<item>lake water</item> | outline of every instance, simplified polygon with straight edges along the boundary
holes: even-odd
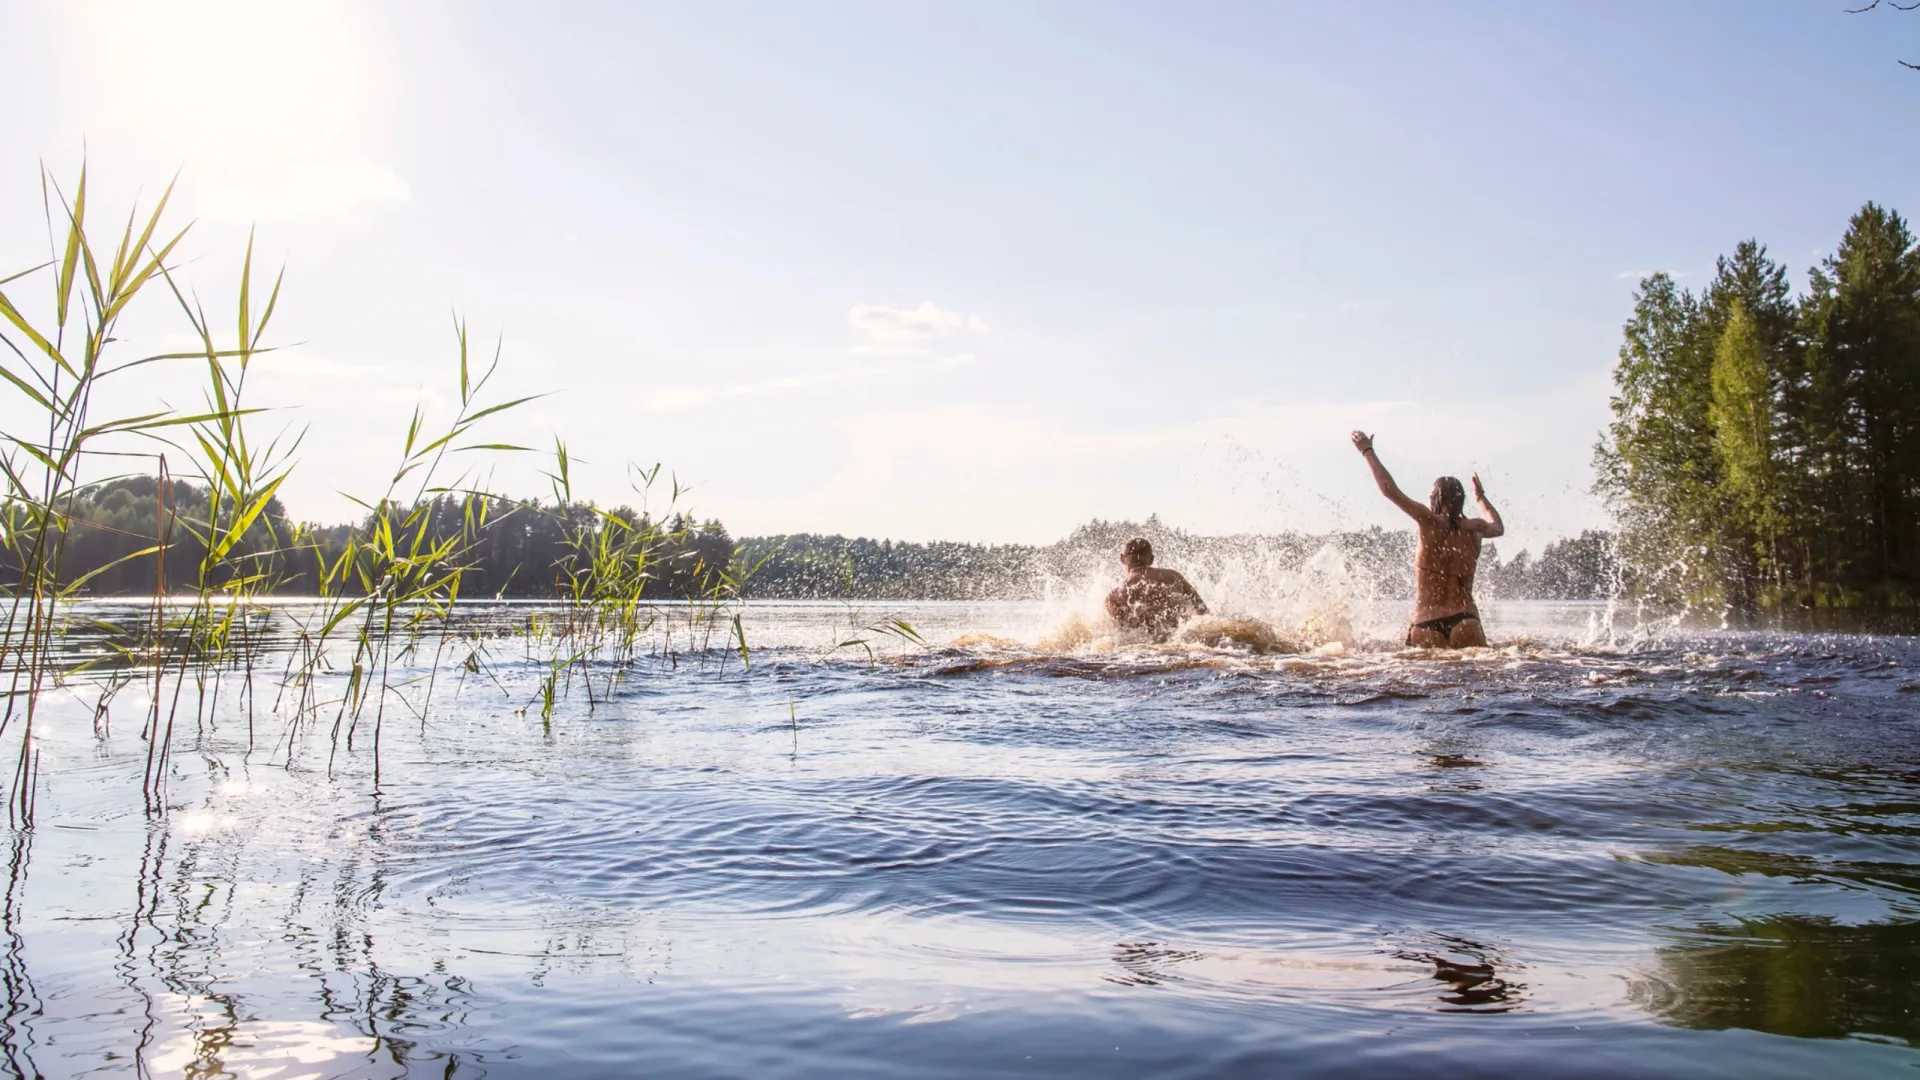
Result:
[[[717,651],[642,662],[602,701],[575,690],[543,721],[536,687],[549,668],[511,637],[491,638],[484,672],[441,671],[425,718],[392,701],[383,720],[382,783],[374,793],[364,727],[328,766],[330,720],[289,734],[263,677],[252,715],[230,675],[200,722],[187,689],[163,817],[142,812],[141,688],[115,696],[99,728],[87,687],[56,695],[43,735],[39,821],[6,906],[4,1067],[21,1076],[618,1077],[1782,1076],[1920,1076],[1920,649],[1913,638],[1674,632],[1609,644],[1593,607],[1495,604],[1488,617],[1497,648],[1456,657],[1376,646],[1280,659],[1196,646],[1037,648],[1053,615],[1041,605],[757,604],[746,610],[752,665]],[[892,640],[831,650],[861,625],[896,614],[920,627],[930,650]],[[497,629],[529,613],[504,607],[474,617]],[[1364,629],[1388,635],[1395,612],[1381,611]]]

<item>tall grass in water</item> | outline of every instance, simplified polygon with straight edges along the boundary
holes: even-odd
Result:
[[[557,614],[543,625],[550,670],[540,696],[543,718],[550,717],[555,701],[555,681],[579,676],[591,708],[610,695],[624,672],[639,658],[637,647],[648,631],[660,631],[660,655],[670,663],[678,663],[674,649],[675,615],[688,646],[698,641],[701,654],[710,653],[713,633],[724,627],[726,648],[721,657],[737,654],[743,665],[751,663],[751,651],[738,612],[726,615],[759,565],[740,562],[738,548],[727,565],[710,567],[699,561],[691,569],[692,590],[673,607],[659,607],[658,577],[664,552],[686,550],[694,530],[691,517],[681,517],[677,530],[643,511],[638,515],[606,510],[573,499],[570,455],[563,441],[556,440],[551,481],[555,512],[561,515],[567,550],[554,569],[560,604]],[[639,469],[634,487],[644,509],[662,468]],[[671,506],[678,506],[683,491],[676,477],[672,482]],[[605,684],[595,691],[596,670],[604,675]]]
[[[321,675],[330,669],[329,642],[343,630],[351,634],[346,688],[335,702],[330,739],[330,765],[344,734],[349,748],[372,699],[371,734],[374,784],[380,784],[380,749],[395,660],[404,664],[417,652],[430,624],[445,632],[446,619],[459,599],[465,556],[491,508],[486,496],[464,487],[467,474],[442,484],[441,473],[451,455],[493,450],[516,451],[525,447],[476,441],[473,430],[481,421],[533,400],[533,396],[486,404],[482,397],[498,368],[499,350],[485,369],[476,372],[471,363],[466,325],[455,324],[459,346],[458,409],[450,425],[432,434],[417,407],[407,427],[395,470],[376,500],[353,500],[368,512],[366,523],[331,559],[319,559],[320,613],[300,627],[297,662],[288,672],[301,691],[292,719],[296,728],[302,715],[316,716],[322,704],[314,695]],[[435,528],[439,496],[457,494],[461,526],[452,532]]]
[[[329,764],[366,731],[377,790],[389,703],[425,717],[450,645],[463,673],[484,669],[484,645],[461,638],[451,622],[476,545],[497,507],[473,482],[472,455],[529,450],[480,437],[480,424],[533,400],[489,398],[500,350],[483,367],[472,362],[467,329],[457,322],[459,406],[451,422],[437,428],[416,408],[383,492],[357,501],[366,516],[341,546],[279,523],[269,509],[291,473],[302,433],[289,427],[263,439],[253,429],[261,410],[247,403],[249,378],[280,296],[281,279],[256,290],[251,239],[240,268],[231,341],[226,339],[170,262],[187,231],[163,225],[171,186],[148,212],[130,214],[108,256],[89,227],[85,169],[70,196],[43,171],[43,206],[52,248],[49,261],[0,280],[0,376],[31,426],[0,433],[0,545],[13,579],[1,583],[0,676],[8,682],[0,733],[17,750],[6,795],[9,823],[31,826],[37,766],[35,731],[49,687],[85,676],[98,688],[97,731],[115,692],[137,683],[148,695],[144,792],[149,813],[161,813],[175,723],[190,688],[196,717],[211,713],[227,673],[235,674],[254,748],[256,713],[281,718],[288,765],[300,732],[327,723]],[[726,614],[753,568],[737,564],[694,568],[695,590],[672,606],[657,605],[661,552],[684,544],[687,534],[647,517],[604,511],[574,500],[567,448],[555,442],[552,513],[560,517],[566,552],[556,566],[528,568],[554,577],[559,605],[526,639],[549,673],[535,696],[547,720],[577,676],[592,707],[612,692],[651,631],[662,636],[655,657],[677,663],[673,634],[709,655],[716,631],[726,633],[719,656],[751,657],[739,617]],[[117,471],[154,473],[159,497],[152,532],[135,551],[75,579],[63,572],[65,545],[81,485]],[[260,596],[278,589],[296,564],[310,566],[319,602],[297,623],[273,701],[258,711]],[[204,374],[204,408],[99,417],[95,399],[130,370],[154,364],[197,365]],[[131,560],[151,558],[156,568],[153,599],[141,617],[112,625],[84,617],[72,603],[98,573]],[[135,301],[158,287],[199,343],[192,351],[119,357],[115,329]],[[104,637],[111,648],[91,657],[71,658],[60,644],[77,627]],[[205,486],[207,502],[190,514],[174,503],[176,473]],[[641,474],[643,496],[659,475],[658,466]],[[40,306],[15,300],[42,286]]]
[[[144,217],[134,210],[111,248],[97,247],[88,225],[87,176],[84,168],[70,196],[42,171],[43,209],[55,258],[0,280],[0,339],[10,355],[0,356],[0,376],[36,426],[0,433],[0,472],[4,472],[5,535],[0,537],[19,573],[10,587],[0,645],[0,676],[7,680],[7,698],[0,710],[0,737],[13,732],[19,747],[6,799],[10,824],[31,825],[37,763],[33,731],[52,677],[64,603],[86,580],[66,581],[61,571],[66,533],[62,511],[93,459],[121,455],[152,460],[164,472],[164,456],[113,449],[130,437],[161,438],[180,429],[233,428],[246,411],[217,394],[208,412],[186,415],[163,411],[106,417],[96,415],[95,399],[130,370],[156,363],[200,359],[217,371],[241,352],[215,349],[208,338],[204,351],[119,358],[114,331],[130,306],[158,280],[171,282],[167,261],[187,230],[168,232],[161,227],[172,185]],[[157,759],[150,753],[148,787],[153,787],[156,765],[164,766],[164,741],[159,739],[162,675],[158,621],[165,612],[156,597],[153,636],[154,707],[147,732],[150,746],[161,746]],[[14,300],[37,279],[52,288],[45,311],[36,322]],[[271,302],[254,323],[243,284],[240,337],[251,348],[271,313]],[[164,523],[157,521],[154,545],[126,558],[163,555],[168,539]]]

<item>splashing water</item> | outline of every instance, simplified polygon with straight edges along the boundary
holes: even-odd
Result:
[[[1182,571],[1206,600],[1212,613],[1187,620],[1176,632],[1174,642],[1260,654],[1303,653],[1336,642],[1348,647],[1399,638],[1391,608],[1382,598],[1405,590],[1405,572],[1362,566],[1338,545],[1329,541],[1303,558],[1274,542],[1248,539],[1223,555],[1212,551],[1183,566],[1178,545],[1155,565]],[[1029,640],[1040,650],[1060,652],[1105,652],[1145,643],[1146,637],[1117,628],[1105,611],[1105,596],[1120,580],[1110,553],[1084,552],[1071,572],[1043,576],[1043,625]]]

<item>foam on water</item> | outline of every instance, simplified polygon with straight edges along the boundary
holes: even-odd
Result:
[[[1157,564],[1184,571],[1209,605],[1211,614],[1187,620],[1174,637],[1179,642],[1263,654],[1306,652],[1335,641],[1354,646],[1365,640],[1354,626],[1357,611],[1376,608],[1382,583],[1376,578],[1358,573],[1338,547],[1329,542],[1304,560],[1292,560],[1259,545],[1199,567],[1181,567],[1163,558]],[[1071,574],[1049,576],[1043,583],[1042,626],[1028,639],[1038,650],[1098,653],[1140,644],[1146,639],[1118,628],[1105,611],[1105,596],[1119,582],[1112,558],[1089,552]]]

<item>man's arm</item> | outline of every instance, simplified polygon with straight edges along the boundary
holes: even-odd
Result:
[[[1504,524],[1499,513],[1486,498],[1480,479],[1476,473],[1472,476],[1473,493],[1477,504],[1489,520],[1482,532],[1483,537],[1492,538],[1504,536]]]
[[[1190,599],[1197,615],[1205,615],[1210,614],[1207,606],[1195,587],[1183,575],[1180,580],[1186,594]]]
[[[1431,515],[1428,508],[1405,495],[1399,488],[1374,451],[1372,436],[1360,431],[1354,431],[1351,436],[1354,444],[1369,464],[1374,478],[1381,493],[1416,521],[1426,521]]]

